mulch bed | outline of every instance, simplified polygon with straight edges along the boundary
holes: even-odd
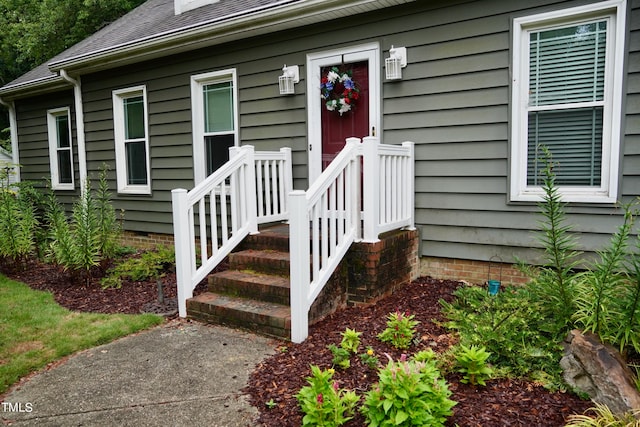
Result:
[[[410,354],[429,347],[441,353],[454,343],[454,338],[441,326],[440,299],[452,301],[452,294],[460,282],[422,278],[372,305],[353,307],[340,311],[311,327],[309,338],[302,344],[282,343],[278,353],[259,364],[252,374],[245,390],[251,403],[261,411],[258,425],[272,427],[300,426],[302,418],[295,396],[310,374],[309,364],[314,364],[324,368],[331,367],[332,356],[327,347],[328,343],[339,344],[342,332],[348,327],[362,332],[361,347],[372,346],[383,364],[386,358],[385,353],[397,360],[402,352],[379,341],[376,335],[385,328],[387,314],[396,310],[409,311],[421,322],[418,326],[420,344],[412,346]],[[460,383],[457,375],[453,374],[446,377],[456,405],[446,425],[463,427],[478,426],[562,426],[569,414],[582,413],[593,404],[569,393],[551,393],[539,385],[521,380],[502,379],[488,381],[486,387],[475,387]],[[63,306],[75,311],[107,313],[159,312],[171,317],[175,316],[176,281],[174,273],[170,272],[162,279],[165,304],[158,303],[158,287],[156,282],[125,282],[120,289],[102,289],[98,280],[104,273],[97,270],[93,279],[87,283],[53,266],[30,260],[25,270],[17,271],[3,267],[0,271],[9,277],[27,284],[33,288],[52,292],[56,301]],[[342,387],[354,390],[361,396],[377,379],[377,374],[364,365],[358,357],[352,357],[349,370],[336,369],[334,377]],[[363,417],[359,414],[345,426],[352,427],[365,425]],[[271,410],[264,404],[272,399],[277,405]],[[203,283],[194,290],[196,294],[204,291],[205,287]]]
[[[437,352],[444,352],[455,340],[439,323],[444,320],[440,312],[439,299],[453,301],[452,292],[461,284],[455,281],[422,278],[372,305],[349,308],[338,312],[310,328],[310,337],[302,344],[287,343],[280,348],[280,352],[262,362],[253,373],[245,390],[250,396],[251,403],[260,410],[260,426],[301,426],[302,414],[298,408],[295,394],[307,384],[305,378],[310,376],[310,363],[325,369],[332,367],[332,354],[326,347],[330,344],[339,344],[342,332],[348,327],[361,332],[361,349],[372,345],[382,363],[386,363],[385,353],[395,360],[399,359],[402,352],[378,340],[376,335],[386,328],[386,314],[397,310],[411,312],[420,323],[417,328],[420,343],[411,347],[410,353],[429,348]],[[458,403],[453,409],[454,415],[447,421],[447,426],[473,427],[504,426],[563,426],[569,414],[582,413],[594,404],[569,393],[551,393],[539,385],[521,380],[503,379],[487,381],[486,387],[475,387],[461,383],[456,373],[446,376],[452,394],[450,398]],[[339,382],[340,387],[355,390],[361,395],[377,380],[377,374],[364,365],[358,357],[351,357],[351,368],[344,370],[337,369],[333,378]],[[359,414],[344,426],[354,427],[365,425],[363,416]],[[264,404],[272,399],[278,404],[271,410]]]

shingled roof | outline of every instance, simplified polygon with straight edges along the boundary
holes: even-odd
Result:
[[[148,0],[134,10],[43,64],[26,73],[15,80],[0,88],[0,95],[13,94],[29,90],[37,90],[41,87],[63,82],[58,72],[62,69],[80,74],[93,70],[109,68],[142,60],[238,39],[341,17],[409,2],[415,0],[223,0],[176,15],[174,11],[174,0]]]

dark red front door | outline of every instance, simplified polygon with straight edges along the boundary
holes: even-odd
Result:
[[[340,72],[351,71],[352,80],[359,91],[357,100],[352,101],[352,108],[341,115],[338,110],[330,111],[325,106],[325,100],[321,100],[322,104],[321,110],[322,136],[322,167],[323,171],[344,146],[346,138],[353,137],[361,138],[370,135],[369,114],[369,96],[368,65],[367,61],[338,65]],[[323,67],[320,74],[325,77],[332,67]],[[341,89],[340,84],[336,89]]]

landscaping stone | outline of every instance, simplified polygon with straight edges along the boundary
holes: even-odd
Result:
[[[622,414],[633,409],[640,410],[640,394],[635,386],[632,373],[618,351],[612,347],[602,343],[596,335],[588,333],[584,334],[578,330],[573,330],[568,334],[565,344],[565,354],[560,363],[564,373],[564,379],[570,386],[579,391],[587,394],[596,402],[608,406],[615,414]]]

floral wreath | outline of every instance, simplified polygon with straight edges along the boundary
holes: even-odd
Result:
[[[321,97],[325,102],[326,109],[330,111],[338,111],[341,116],[346,112],[350,111],[359,96],[359,90],[352,78],[352,71],[350,70],[341,72],[337,67],[333,67],[328,71],[327,75],[322,77],[321,82]]]

